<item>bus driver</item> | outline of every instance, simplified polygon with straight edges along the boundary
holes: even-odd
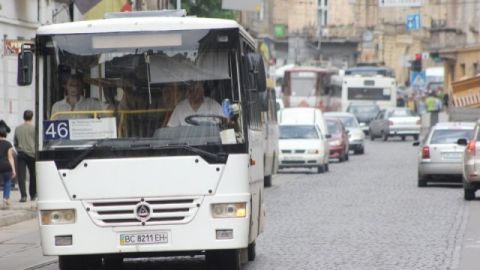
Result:
[[[82,77],[79,75],[69,75],[64,85],[65,89],[65,98],[55,103],[52,108],[51,115],[52,120],[53,119],[85,118],[88,115],[76,114],[64,114],[56,115],[61,112],[78,111],[91,111],[106,110],[109,106],[100,101],[92,98],[87,98],[83,96],[83,92]]]
[[[176,105],[167,125],[169,127],[184,126],[189,124],[185,122],[185,118],[191,115],[214,115],[223,116],[223,110],[220,104],[213,99],[208,97],[204,97],[204,89],[201,81],[196,81],[192,82],[186,94],[186,99],[182,100]]]

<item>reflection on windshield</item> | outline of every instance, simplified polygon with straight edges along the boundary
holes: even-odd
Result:
[[[473,130],[435,130],[432,135],[432,137],[430,141],[431,144],[457,144],[457,140],[460,139],[469,139],[471,138],[473,134]]]
[[[136,32],[136,40],[144,45],[133,46],[128,33],[46,36],[41,38],[40,47],[45,59],[43,69],[52,69],[45,78],[42,120],[43,132],[41,138],[43,146],[54,148],[70,145],[84,146],[86,141],[105,139],[123,141],[129,138],[154,140],[156,145],[176,145],[238,144],[244,142],[242,112],[226,116],[223,112],[222,101],[229,100],[232,105],[240,103],[236,77],[236,56],[234,32],[230,33],[226,30],[198,30],[194,31],[173,31],[169,34],[160,34],[153,39],[147,38]],[[143,34],[152,37],[152,32]]]
[[[280,128],[280,139],[315,139],[319,138],[319,135],[315,127],[316,126],[306,125],[281,125]]]

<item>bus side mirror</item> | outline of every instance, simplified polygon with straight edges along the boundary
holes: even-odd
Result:
[[[33,45],[29,44],[25,44],[21,46],[21,51],[18,56],[17,85],[23,86],[30,85],[32,81],[33,67]]]
[[[256,88],[257,91],[261,92],[266,91],[267,86],[266,79],[265,67],[262,56],[260,54],[256,53],[248,53],[246,57],[246,62],[248,70],[249,78],[254,81],[250,81],[251,87],[252,88]]]
[[[461,138],[457,140],[457,144],[462,146],[466,146],[468,144],[468,140],[464,138]]]

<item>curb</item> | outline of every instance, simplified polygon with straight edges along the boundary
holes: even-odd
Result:
[[[35,218],[37,215],[36,211],[28,210],[0,210],[0,227],[8,226],[11,225]]]

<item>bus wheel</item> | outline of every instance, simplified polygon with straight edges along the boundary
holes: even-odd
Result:
[[[272,176],[270,175],[266,176],[264,176],[264,187],[271,187],[272,185]]]
[[[59,269],[62,270],[82,270],[92,268],[100,268],[102,263],[101,258],[100,256],[96,256],[92,255],[91,256],[73,255],[68,256],[66,255],[61,255],[63,256],[59,256]]]
[[[206,251],[206,262],[208,270],[241,270],[240,250],[236,249],[231,250],[222,250]]]
[[[105,269],[109,270],[122,269],[123,262],[123,258],[122,257],[114,256],[108,256],[103,258],[105,266]]]
[[[253,242],[248,245],[248,261],[254,261],[256,257],[256,244],[257,243]]]

